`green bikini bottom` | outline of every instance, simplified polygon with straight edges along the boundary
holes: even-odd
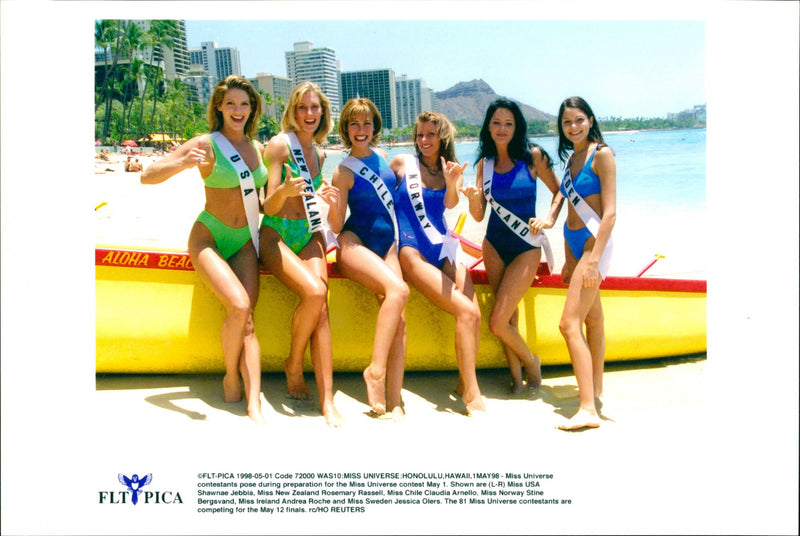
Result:
[[[201,223],[208,228],[215,240],[218,249],[221,255],[227,260],[239,251],[251,238],[249,226],[245,226],[240,228],[233,228],[223,223],[212,214],[204,210],[199,215],[196,221]]]
[[[309,242],[314,234],[309,232],[308,220],[304,219],[287,219],[276,216],[264,215],[261,225],[270,227],[276,231],[291,250],[297,255]]]

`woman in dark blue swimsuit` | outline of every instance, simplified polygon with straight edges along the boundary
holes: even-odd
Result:
[[[338,199],[329,212],[329,223],[332,231],[338,233],[337,266],[343,275],[375,293],[381,303],[376,324],[371,363],[363,373],[367,391],[368,402],[374,414],[381,415],[389,411],[396,420],[404,416],[401,394],[406,350],[404,309],[410,292],[403,279],[398,257],[393,197],[396,181],[395,175],[389,166],[382,151],[373,149],[379,138],[382,123],[378,108],[367,98],[354,98],[345,103],[340,115],[339,132],[345,146],[350,149],[349,157],[338,166],[333,175],[332,185],[338,189]],[[357,167],[363,170],[366,165],[376,176],[374,182],[356,174],[346,163],[357,160]],[[349,206],[350,214],[345,221]]]
[[[487,158],[492,158],[494,163],[491,193],[494,200],[528,224],[531,235],[538,235],[542,230],[553,227],[563,197],[558,196],[558,184],[549,155],[539,146],[529,144],[526,133],[526,122],[518,105],[508,99],[498,99],[489,106],[481,129],[480,138],[476,186],[462,189],[469,200],[469,212],[476,221],[482,221],[488,204],[483,187],[483,169]],[[541,382],[540,360],[530,350],[517,329],[517,306],[536,276],[541,256],[541,249],[531,245],[514,233],[492,210],[482,248],[485,268],[490,285],[495,295],[495,301],[489,320],[489,328],[502,342],[511,373],[514,392],[520,392],[524,386],[521,368],[525,368],[528,388],[537,388]],[[537,175],[554,196],[548,216],[543,219],[535,218],[536,179]]]
[[[571,190],[576,191],[600,222],[595,234],[589,231],[586,224],[570,201],[564,229],[566,245],[565,250],[566,263],[561,273],[563,281],[569,285],[567,296],[559,327],[567,345],[578,385],[580,404],[577,414],[559,428],[566,430],[599,427],[600,421],[595,400],[602,395],[602,382],[605,348],[604,322],[599,290],[600,283],[607,273],[609,252],[604,256],[616,218],[616,166],[613,152],[605,144],[594,114],[586,101],[579,97],[571,97],[561,104],[558,116],[559,156],[567,165],[560,195],[573,199]],[[573,151],[567,159],[569,149]],[[582,329],[585,324],[585,337]]]
[[[467,164],[458,165],[455,153],[455,129],[445,115],[427,110],[418,116],[413,127],[413,137],[415,144],[415,155],[397,155],[390,164],[398,180],[398,188],[395,196],[398,219],[400,244],[399,259],[405,279],[438,307],[454,316],[456,325],[455,350],[459,374],[456,392],[462,397],[468,416],[486,410],[479,388],[475,369],[480,336],[480,311],[470,275],[465,265],[448,256],[456,252],[448,250],[449,231],[444,217],[445,208],[453,209],[457,204],[463,181],[463,171]],[[417,185],[409,183],[409,162],[418,170]],[[420,200],[422,205],[428,231],[424,230],[418,214]]]

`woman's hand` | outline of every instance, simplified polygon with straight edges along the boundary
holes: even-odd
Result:
[[[584,264],[582,286],[584,288],[597,288],[602,280],[598,268],[598,263],[596,262],[587,260],[585,266]]]
[[[187,154],[182,157],[181,161],[181,165],[186,168],[190,168],[202,165],[206,160],[206,151],[199,145],[192,148]]]
[[[465,187],[459,190],[467,199],[470,203],[479,202],[483,195],[481,190],[475,186],[470,186]]]
[[[338,208],[339,189],[335,187],[327,180],[323,178],[322,180],[322,184],[317,191],[317,197],[321,199],[331,207]]]
[[[529,226],[531,234],[535,236],[539,234],[543,230],[552,228],[554,224],[551,220],[547,219],[543,219],[534,217],[529,219]]]
[[[467,166],[467,162],[460,166],[457,162],[447,161],[446,162],[444,157],[440,157],[441,163],[441,167],[445,180],[449,184],[457,183],[463,179],[463,173]]]
[[[290,166],[286,163],[284,165],[285,175],[285,179],[281,185],[282,192],[285,198],[302,196],[303,197],[308,197],[313,196],[314,193],[306,192],[306,183],[303,177],[293,177],[292,175]]]

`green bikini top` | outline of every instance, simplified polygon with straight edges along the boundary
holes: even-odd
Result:
[[[315,147],[315,153],[317,157],[319,171],[317,176],[313,177],[312,180],[315,190],[320,188],[322,181],[322,170],[321,161],[318,148]],[[287,143],[289,150],[289,157],[287,162],[292,172],[292,177],[299,177],[301,176],[299,167],[295,161],[291,158],[291,146]],[[285,181],[285,168],[282,168],[281,182]]]
[[[240,181],[238,172],[234,169],[233,165],[222,152],[212,137],[208,136],[214,151],[216,162],[211,174],[204,179],[205,186],[212,188],[230,188],[239,187]],[[257,152],[259,165],[256,169],[251,171],[256,188],[261,188],[266,184],[268,175],[266,167],[257,148],[255,140],[250,141]]]

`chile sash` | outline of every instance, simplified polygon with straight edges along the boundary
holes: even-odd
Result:
[[[381,202],[384,206],[391,217],[394,229],[394,241],[398,242],[398,226],[394,208],[394,202],[391,193],[379,175],[377,174],[362,161],[352,156],[348,156],[340,163],[348,168],[357,176],[371,184]]]
[[[523,221],[513,213],[498,203],[491,195],[491,187],[494,171],[494,158],[485,158],[483,170],[483,189],[484,195],[491,207],[500,219],[514,234],[527,243],[535,247],[541,247],[544,251],[548,267],[552,273],[554,269],[554,259],[550,243],[543,231],[533,237],[530,232],[530,227],[528,223]]]
[[[259,195],[256,189],[253,177],[251,172],[241,156],[227,138],[218,131],[214,131],[211,135],[224,156],[228,159],[236,171],[239,175],[241,191],[251,236],[257,257],[259,252],[258,235],[259,211]]]

